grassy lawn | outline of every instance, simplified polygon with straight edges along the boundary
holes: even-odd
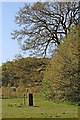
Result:
[[[57,103],[50,101],[45,100],[41,97],[38,97],[34,96],[34,106],[28,106],[28,98],[26,98],[26,103],[25,107],[23,104],[22,106],[23,100],[22,98],[8,99],[3,99],[2,102],[2,117],[5,118],[78,118],[78,106],[74,105],[72,105],[65,103]]]

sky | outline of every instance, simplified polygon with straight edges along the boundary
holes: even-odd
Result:
[[[13,60],[15,57],[15,55],[21,53],[21,50],[19,44],[18,45],[17,41],[13,40],[11,37],[11,31],[12,33],[14,28],[15,29],[18,27],[16,23],[14,22],[16,13],[20,10],[18,9],[23,7],[25,2],[27,1],[27,3],[29,2],[33,2],[40,1],[38,0],[21,0],[23,1],[19,0],[13,0],[15,1],[11,0],[0,0],[0,27],[1,25],[0,30],[0,56],[1,54],[0,60],[0,64],[5,62],[9,60]],[[45,0],[40,0],[42,2]]]
[[[2,4],[0,2],[0,63],[1,65],[2,53]]]
[[[19,54],[20,48],[19,50],[19,46],[17,42],[18,41],[16,41],[12,39],[11,38],[11,33],[13,30],[13,29],[17,27],[15,22],[14,21],[16,13],[19,9],[19,7],[23,6],[25,4],[20,2],[16,3],[17,2],[3,2],[2,5],[2,57],[0,61],[0,64],[9,60],[10,60],[14,59],[16,54]]]
[[[0,23],[1,24],[0,27],[2,24],[2,35],[0,35],[0,39],[3,39],[2,40],[2,41],[0,40],[0,48],[1,49],[0,52],[2,51],[1,56],[2,56],[0,60],[0,64],[5,62],[9,60],[13,60],[14,59],[16,54],[19,54],[21,50],[20,49],[18,44],[17,41],[16,41],[12,39],[11,38],[11,33],[13,30],[13,29],[17,28],[17,26],[15,22],[14,23],[15,16],[17,11],[19,11],[19,7],[23,7],[24,3],[25,2],[3,2],[2,5],[2,23]],[[0,5],[0,10],[1,8],[1,3]]]

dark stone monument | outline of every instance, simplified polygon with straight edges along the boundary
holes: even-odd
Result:
[[[29,95],[29,106],[33,106],[33,94],[31,92]]]

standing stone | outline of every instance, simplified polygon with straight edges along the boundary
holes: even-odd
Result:
[[[31,92],[29,95],[29,106],[33,106],[33,94]]]

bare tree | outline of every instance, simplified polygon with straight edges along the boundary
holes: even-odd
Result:
[[[61,36],[63,37],[67,34],[70,29],[71,26],[74,25],[78,24],[79,20],[79,6],[78,2],[53,2],[36,2],[38,3],[30,4],[25,4],[23,8],[19,10],[15,17],[15,23],[19,25],[20,29],[16,30],[13,30],[12,37],[14,39],[18,41],[21,45],[22,50],[25,50],[23,51],[29,50],[32,55],[39,55],[46,56],[49,51],[49,53],[54,50],[54,45],[59,45],[61,41]]]

